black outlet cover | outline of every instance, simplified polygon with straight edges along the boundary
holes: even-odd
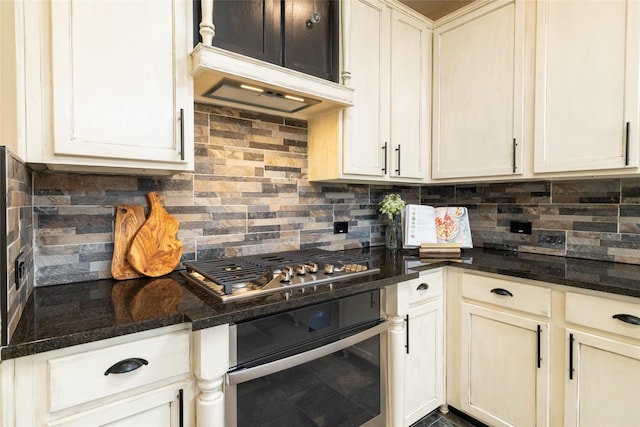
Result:
[[[334,234],[339,234],[348,233],[348,222],[344,221],[345,222],[334,222]]]
[[[20,252],[16,258],[14,266],[15,270],[15,284],[17,290],[20,286],[26,279],[26,259],[24,253]]]
[[[532,223],[530,222],[511,221],[510,224],[510,232],[514,233],[525,234],[529,235],[532,234]]]

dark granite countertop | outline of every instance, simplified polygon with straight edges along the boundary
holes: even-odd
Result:
[[[523,278],[640,298],[640,265],[633,265],[523,253],[478,249],[464,251],[463,263],[443,261],[421,263],[416,250],[392,253],[380,248],[351,249],[347,253],[368,253],[381,272],[375,274],[329,285],[319,285],[316,290],[297,291],[288,299],[280,293],[225,304],[198,287],[187,282],[178,272],[159,278],[148,278],[123,281],[105,280],[36,288],[28,302],[10,344],[1,350],[1,359],[8,359],[180,323],[190,322],[194,331],[222,324],[236,322],[386,286],[418,276],[420,270],[436,268],[449,264],[462,268]]]

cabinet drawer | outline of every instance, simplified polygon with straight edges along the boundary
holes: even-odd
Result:
[[[640,319],[640,304],[632,302],[614,300],[606,298],[567,292],[566,297],[566,321],[579,325],[626,336],[640,340],[640,325],[628,323],[622,320],[635,321],[623,315],[633,316],[638,320]],[[613,317],[621,315],[622,319]]]
[[[190,371],[189,331],[180,331],[174,333],[148,338],[136,341],[48,360],[49,380],[50,411],[52,412],[139,387],[158,382],[180,375],[188,375]],[[140,358],[149,363],[126,373],[111,373],[106,376],[106,372],[113,364],[131,358]]]
[[[441,296],[443,293],[443,275],[441,270],[432,272],[422,273],[421,277],[404,282],[399,285],[407,294],[408,301],[410,305],[423,302],[433,298]]]
[[[462,280],[462,296],[465,298],[473,299],[487,303],[533,314],[550,317],[551,313],[551,289],[512,281],[477,275],[464,274]]]

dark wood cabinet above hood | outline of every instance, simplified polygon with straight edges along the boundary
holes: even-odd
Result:
[[[304,99],[305,107],[295,110],[293,116],[306,119],[319,113],[352,105],[353,90],[338,83],[339,0],[243,0],[231,1],[203,0],[194,4],[194,20],[199,31],[196,41],[202,33],[203,43],[197,43],[192,55],[192,69],[194,76],[196,101],[211,102],[214,97],[216,102],[225,105],[241,104],[265,112],[280,114],[287,109],[269,108],[273,100],[288,98],[293,99]],[[266,102],[246,102],[247,95],[234,99],[208,95],[225,84],[223,79],[243,87],[256,90],[271,98]],[[240,89],[234,93],[243,94]]]

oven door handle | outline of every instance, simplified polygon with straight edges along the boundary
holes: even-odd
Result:
[[[335,342],[301,353],[297,354],[261,365],[250,368],[235,371],[227,373],[227,384],[232,386],[259,378],[291,368],[315,360],[359,343],[380,334],[388,329],[388,321],[384,321],[364,331]]]

